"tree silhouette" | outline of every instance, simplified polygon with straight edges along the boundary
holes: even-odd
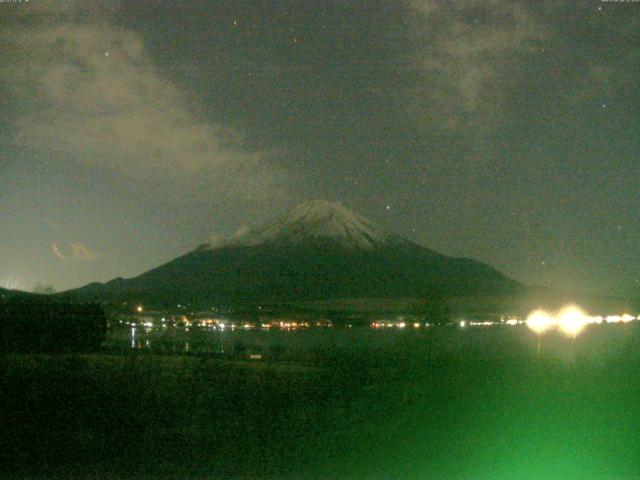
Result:
[[[13,297],[0,308],[0,350],[7,351],[46,352],[65,352],[92,351],[98,349],[106,337],[107,321],[102,307],[96,304],[74,304],[59,302],[46,297]]]
[[[40,283],[38,283],[34,286],[33,291],[33,293],[40,294],[52,294],[56,292],[55,288],[53,286],[49,285],[44,285]]]

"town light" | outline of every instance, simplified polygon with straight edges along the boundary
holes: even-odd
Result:
[[[547,330],[553,326],[553,320],[550,314],[543,310],[536,310],[529,315],[526,321],[527,327],[532,330],[539,335],[543,333]]]
[[[560,329],[566,334],[574,338],[579,334],[590,321],[589,317],[579,308],[574,305],[570,305],[561,310],[558,316]]]

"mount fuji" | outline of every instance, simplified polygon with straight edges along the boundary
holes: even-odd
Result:
[[[419,296],[434,286],[449,296],[508,294],[519,291],[522,285],[489,266],[471,259],[448,257],[389,232],[363,217],[339,204],[322,200],[304,202],[287,214],[263,226],[239,233],[226,239],[209,242],[163,265],[130,279],[118,278],[106,283],[93,283],[65,294],[105,301],[143,301],[170,305],[178,303],[262,303],[373,297],[384,298]]]

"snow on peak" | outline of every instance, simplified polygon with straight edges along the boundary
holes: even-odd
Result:
[[[268,242],[281,241],[296,243],[312,239],[330,239],[346,247],[355,248],[371,249],[377,244],[387,243],[392,237],[372,222],[338,203],[321,200],[315,200],[302,203],[287,214],[264,226],[246,231],[239,232],[223,242],[213,243],[212,248],[224,246],[252,246]]]

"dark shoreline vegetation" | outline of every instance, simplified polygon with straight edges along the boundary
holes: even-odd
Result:
[[[638,325],[592,327],[578,349],[570,340],[563,344],[575,354],[569,359],[535,351],[509,328],[458,330],[444,326],[419,336],[408,332],[394,338],[394,349],[369,349],[362,345],[312,350],[305,355],[283,361],[254,362],[217,359],[206,355],[104,354],[4,354],[0,360],[0,461],[3,477],[22,478],[533,478],[636,478],[640,467],[640,357]],[[615,348],[597,349],[587,342],[614,330],[619,333]]]
[[[77,352],[89,352],[98,350],[106,337],[108,322],[103,307],[95,303],[72,303],[60,301],[51,297],[36,295],[21,296],[17,295],[4,302],[0,302],[0,352],[46,352],[50,353]]]

